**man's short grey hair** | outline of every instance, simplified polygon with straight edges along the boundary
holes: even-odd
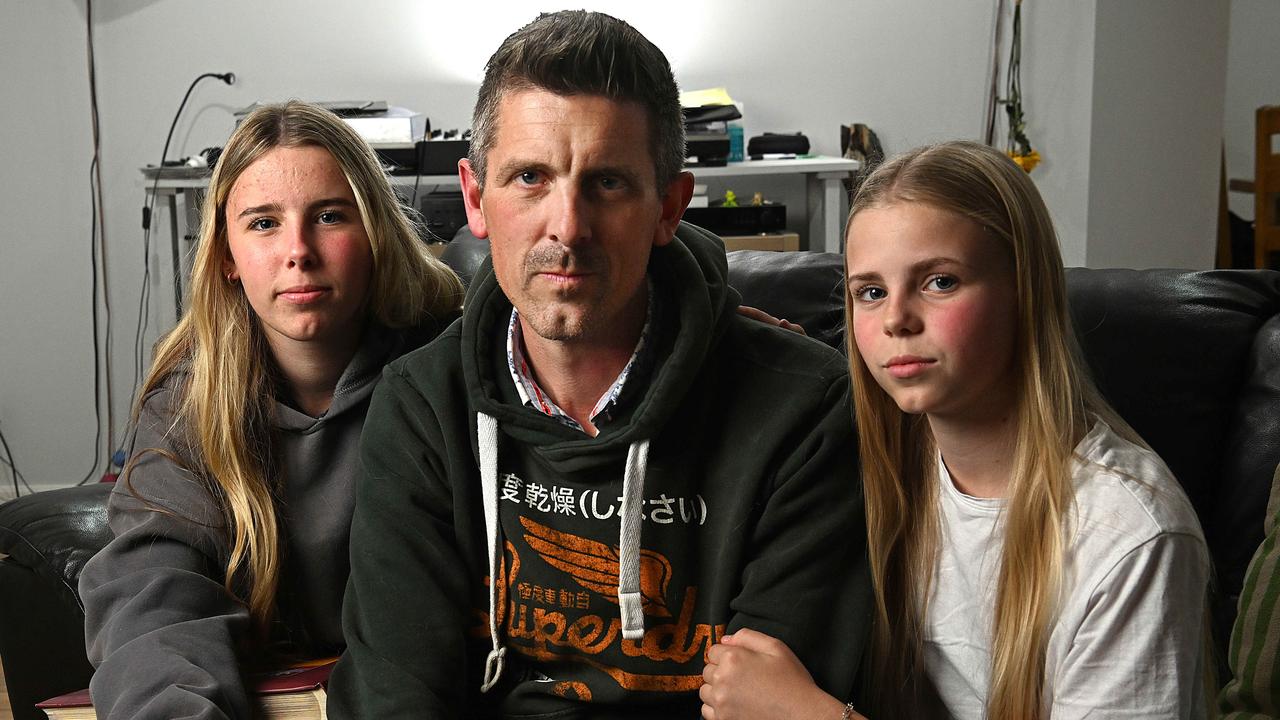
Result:
[[[637,103],[647,112],[650,149],[655,163],[655,180],[661,192],[681,173],[685,156],[684,126],[678,88],[667,59],[656,46],[626,22],[605,14],[578,10],[543,14],[508,37],[489,60],[474,111],[469,159],[482,190],[486,179],[486,159],[497,135],[498,107],[505,94],[526,90],[544,90],[561,96],[592,95]]]

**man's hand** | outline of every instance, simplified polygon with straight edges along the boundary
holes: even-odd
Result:
[[[795,332],[801,335],[808,335],[802,326],[784,319],[777,318],[764,311],[754,307],[748,306],[739,306],[738,311],[742,316],[770,325],[772,325]]]
[[[698,693],[703,704],[701,713],[703,720],[782,720],[801,717],[817,720],[840,720],[845,705],[817,687],[810,674],[787,646],[779,640],[751,629],[743,629],[731,635],[727,635],[710,649],[703,673],[704,684]]]

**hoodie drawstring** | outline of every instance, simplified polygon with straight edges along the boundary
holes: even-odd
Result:
[[[640,582],[639,552],[643,506],[643,490],[645,478],[649,440],[633,443],[629,448],[624,475],[619,542],[619,568],[618,593],[623,639],[640,640],[644,634],[644,623]]]
[[[504,668],[506,648],[500,644],[497,623],[497,587],[500,580],[500,566],[503,556],[499,529],[497,479],[497,419],[482,413],[477,413],[477,434],[479,449],[480,469],[490,575],[489,592],[489,626],[492,648],[487,656],[481,692],[488,692],[498,681]]]
[[[643,513],[643,491],[646,475],[649,440],[641,440],[629,446],[623,481],[623,498],[620,514],[618,597],[623,639],[640,640],[644,635],[643,600],[640,584],[639,554]],[[506,649],[500,642],[497,621],[497,589],[503,556],[499,511],[499,500],[497,470],[498,442],[498,425],[496,419],[481,412],[477,412],[477,434],[490,575],[489,598],[489,626],[492,648],[487,657],[481,692],[488,692],[498,681],[504,669]]]

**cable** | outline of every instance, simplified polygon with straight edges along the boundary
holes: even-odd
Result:
[[[20,495],[19,480],[27,489],[29,493],[35,493],[34,488],[30,485],[22,474],[17,468],[12,452],[6,439],[2,431],[0,431],[0,445],[2,445],[7,459],[0,458],[0,461],[9,466],[13,478],[14,494],[15,499]]]
[[[103,435],[102,405],[104,364],[106,379],[106,402],[108,409],[107,440],[110,445],[113,430],[111,402],[110,351],[111,324],[105,253],[105,231],[100,162],[100,140],[96,77],[96,65],[93,35],[93,21],[92,0],[86,0],[87,46],[88,75],[90,90],[93,154],[90,169],[91,213],[91,297],[94,379],[95,444],[90,467],[85,476],[77,485],[83,485],[96,473],[101,452]],[[98,300],[100,272],[102,277],[102,301],[108,352],[103,353],[99,342],[100,332]],[[100,271],[99,262],[100,253],[102,258]]]
[[[160,162],[154,181],[149,204],[144,203],[143,229],[149,231],[151,214],[156,200],[156,193],[167,153],[178,119],[196,85],[202,80],[208,78],[218,79],[229,85],[235,84],[235,76],[233,72],[225,73],[203,73],[197,76],[189,86],[181,102],[172,122],[163,148]]]
[[[420,183],[423,172],[423,166],[425,161],[426,151],[425,143],[427,142],[431,128],[431,124],[429,118],[425,118],[422,139],[415,147],[415,158],[416,162],[414,187],[410,206],[416,210]]]
[[[144,231],[143,244],[144,256],[142,286],[139,297],[138,316],[135,328],[133,385],[130,397],[136,396],[142,377],[144,365],[144,340],[149,318],[148,308],[150,275],[149,271],[151,224],[152,215],[158,196],[158,185],[163,173],[168,150],[178,121],[190,96],[198,83],[207,78],[216,78],[229,85],[235,84],[235,76],[233,72],[221,73],[210,73],[206,72],[199,75],[191,82],[172,121],[166,138],[149,197],[149,202],[144,202],[142,227]]]
[[[20,497],[20,489],[18,483],[20,474],[13,470],[13,476],[14,498]],[[0,463],[1,463],[13,469],[13,464],[8,459],[0,458]],[[25,478],[22,478],[22,482],[26,484]]]
[[[1007,151],[1011,155],[1028,155],[1033,150],[1025,133],[1026,122],[1023,110],[1020,78],[1021,56],[1021,0],[1015,0],[1011,30],[1011,46],[1007,72],[1007,89],[1005,102],[1009,125],[1007,144]]]
[[[992,35],[991,67],[984,111],[984,142],[989,146],[994,146],[996,127],[996,110],[999,104],[998,86],[1000,71],[1000,59],[1005,0],[997,0]]]
[[[98,160],[96,155],[91,164],[90,173],[91,207],[93,218],[91,233],[91,255],[92,277],[91,303],[92,307],[94,375],[94,410],[96,426],[94,448],[91,465],[85,476],[76,485],[81,486],[88,482],[94,475],[97,469],[102,447],[102,419],[100,398],[101,370],[99,360],[100,352],[98,325],[98,302],[97,235],[98,191],[94,181]]]

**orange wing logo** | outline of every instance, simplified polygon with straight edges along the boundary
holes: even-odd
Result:
[[[527,531],[523,538],[547,564],[570,575],[581,586],[602,596],[616,604],[620,562],[618,548],[593,540],[559,531],[521,516],[520,521]],[[671,564],[662,554],[641,548],[639,560],[642,607],[644,614],[662,617],[671,617],[665,599],[672,571]]]

